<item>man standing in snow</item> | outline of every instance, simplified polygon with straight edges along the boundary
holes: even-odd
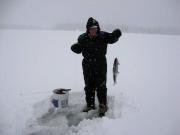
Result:
[[[86,101],[87,105],[84,109],[83,112],[87,112],[95,109],[95,91],[97,92],[97,96],[99,103],[99,116],[104,116],[108,108],[107,105],[107,92],[106,81],[107,67],[106,56],[107,48],[107,44],[112,44],[118,41],[118,40],[121,35],[121,31],[118,29],[116,29],[111,33],[100,31],[100,27],[98,21],[91,17],[88,20],[86,27],[87,30],[86,33],[81,34],[78,38],[78,42],[72,45],[71,48],[72,51],[78,54],[82,53],[82,54],[84,58],[82,62],[83,71],[85,84],[84,91],[85,89]]]

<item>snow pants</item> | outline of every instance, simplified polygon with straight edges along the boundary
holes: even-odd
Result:
[[[102,57],[104,58],[98,58],[100,59],[94,58],[88,58],[90,59],[84,58],[82,63],[83,71],[85,86],[84,88],[85,92],[85,96],[86,102],[88,107],[94,107],[95,105],[95,92],[97,92],[97,96],[99,103],[100,104],[107,105],[107,89],[106,85],[107,75],[107,64],[106,57]]]

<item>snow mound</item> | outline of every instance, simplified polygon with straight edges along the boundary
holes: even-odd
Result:
[[[88,129],[88,130],[92,128],[97,126],[98,127],[100,123],[102,124],[103,119],[107,118],[108,119],[114,119],[119,117],[120,119],[122,105],[121,101],[115,103],[115,97],[113,96],[108,96],[108,105],[109,109],[104,118],[98,118],[98,107],[97,108],[96,110],[91,111],[87,113],[82,112],[85,102],[84,97],[84,93],[82,92],[75,92],[70,94],[69,101],[69,106],[70,107],[61,109],[63,108],[58,109],[53,106],[51,102],[51,98],[45,99],[37,103],[33,106],[34,111],[32,116],[27,123],[26,126],[25,134],[30,135],[53,135],[57,133],[58,135],[75,134],[83,132],[83,134],[85,134],[83,130]],[[96,106],[98,106],[98,105],[97,98],[96,101]],[[114,109],[117,107],[118,111]]]

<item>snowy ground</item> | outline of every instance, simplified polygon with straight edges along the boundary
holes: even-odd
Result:
[[[72,43],[76,42],[77,37],[82,32],[76,31],[59,31],[7,30],[0,30],[0,109],[0,135],[92,135],[175,135],[179,135],[180,131],[179,127],[180,123],[180,110],[179,106],[180,100],[179,96],[180,66],[180,36],[156,35],[132,34],[124,34],[117,44],[109,45],[107,54],[108,66],[108,92],[109,110],[106,117],[102,118],[95,118],[96,111],[92,111],[87,114],[80,112],[84,104],[84,98],[83,87],[84,85],[81,64],[82,56],[72,53],[70,49]],[[59,87],[72,89],[69,100],[69,108],[64,110],[54,110],[54,112],[48,112],[53,107],[49,100],[52,94],[52,90]],[[118,57],[120,61],[120,73],[118,77],[118,84],[114,86],[112,76],[112,65],[115,57]]]

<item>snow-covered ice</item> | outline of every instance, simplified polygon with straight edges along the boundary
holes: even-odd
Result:
[[[0,30],[0,109],[0,134],[5,135],[95,135],[179,135],[180,131],[179,127],[180,123],[180,110],[179,106],[180,98],[179,84],[180,78],[180,59],[180,36],[166,35],[124,34],[117,43],[109,46],[107,55],[108,65],[108,80],[107,84],[108,90],[108,98],[109,108],[106,117],[100,118],[95,117],[97,114],[97,110],[82,114],[81,110],[85,104],[83,88],[84,84],[81,64],[82,56],[73,53],[70,49],[71,45],[76,41],[80,31],[54,31],[16,30]],[[69,100],[69,108],[61,110],[59,109],[54,109],[50,101],[50,97],[54,88],[71,88]],[[112,71],[113,59],[117,56],[120,62],[119,70],[120,72],[117,79],[117,85],[113,86]]]

